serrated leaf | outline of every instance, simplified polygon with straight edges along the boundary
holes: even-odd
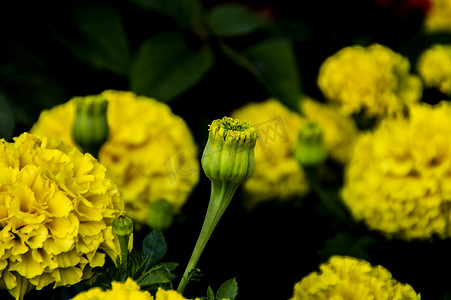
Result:
[[[216,298],[219,299],[225,299],[234,300],[236,297],[238,293],[238,286],[235,278],[233,278],[223,283],[218,290],[216,294]]]
[[[292,44],[290,41],[281,39],[269,39],[263,41],[248,48],[243,52],[254,74],[266,87],[273,97],[277,98],[291,109],[298,110],[298,104],[300,99],[301,93],[300,75],[297,64]]]
[[[212,32],[217,35],[225,37],[230,36],[242,35],[250,33],[268,24],[267,20],[261,15],[242,5],[231,3],[226,3],[217,6],[212,9],[208,17],[208,24]]]
[[[14,115],[7,98],[4,94],[0,92],[0,139],[3,139],[8,140],[12,138],[14,133],[15,123]]]
[[[213,291],[211,287],[209,286],[208,285],[207,294],[207,300],[215,300],[215,296]]]
[[[154,230],[146,236],[143,241],[142,248],[143,254],[146,260],[146,268],[154,265],[163,258],[167,250],[167,245],[164,238],[163,233],[159,230]]]
[[[76,5],[72,13],[73,23],[76,28],[76,34],[69,31],[67,32],[59,28],[55,28],[55,32],[58,38],[78,59],[99,70],[105,70],[120,74],[126,74],[128,70],[129,56],[129,47],[126,35],[122,25],[121,17],[117,9],[113,6],[105,4],[95,3],[90,3],[86,5]]]
[[[158,13],[166,16],[172,19],[179,24],[182,28],[194,29],[199,22],[201,18],[202,12],[202,8],[200,0],[132,0],[135,4],[144,9]]]
[[[197,50],[193,50],[189,49],[187,42],[182,34],[177,32],[166,31],[157,34],[143,43],[137,56],[133,62],[130,74],[131,90],[139,94],[143,94],[161,101],[168,101],[178,96],[198,82],[213,65],[213,53],[208,47],[202,47]]]

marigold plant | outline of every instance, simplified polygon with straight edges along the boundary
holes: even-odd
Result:
[[[362,113],[370,117],[384,117],[388,115],[397,115],[403,111],[405,104],[417,102],[422,94],[422,84],[418,77],[410,74],[410,64],[408,59],[386,47],[378,44],[374,44],[368,47],[356,46],[345,47],[326,59],[320,67],[317,83],[327,100],[339,106],[342,112],[348,115]]]
[[[418,72],[426,87],[436,88],[444,94],[451,94],[451,45],[436,44],[422,52],[418,60],[417,65]]]
[[[99,161],[106,166],[112,178],[118,185],[123,192],[127,213],[132,218],[139,224],[144,224],[149,214],[150,205],[162,198],[172,204],[173,210],[176,214],[186,201],[199,179],[199,162],[197,158],[197,148],[189,128],[183,119],[173,113],[168,105],[146,97],[136,95],[130,92],[107,90],[100,94],[108,101],[108,109],[107,114],[109,126],[109,138],[99,151]],[[55,137],[59,138],[70,144],[74,144],[71,135],[71,130],[75,116],[75,104],[77,97],[68,102],[43,112],[31,131],[36,134]]]
[[[297,140],[298,132],[301,126],[306,121],[298,114],[291,111],[282,104],[277,99],[269,99],[259,103],[249,103],[232,112],[232,117],[250,122],[257,128],[259,137],[254,150],[254,159],[255,163],[253,173],[249,179],[243,185],[244,190],[247,195],[246,200],[248,205],[252,206],[259,202],[278,198],[282,200],[287,200],[297,196],[303,196],[308,190],[308,183],[301,168],[294,157],[294,152]]]
[[[451,227],[449,223],[451,191],[451,121],[451,105],[447,102],[443,102],[433,107],[427,104],[411,106],[408,118],[388,119],[381,123],[375,131],[364,134],[356,143],[352,157],[345,171],[345,179],[342,195],[343,200],[356,220],[362,220],[372,229],[380,231],[388,237],[394,237],[407,240],[416,239],[428,239],[435,235],[441,238],[451,238]]]
[[[359,300],[382,299],[398,299],[409,300],[420,299],[420,297],[410,285],[401,283],[394,279],[389,271],[385,268],[381,266],[373,266],[367,261],[345,256],[332,256],[327,263],[321,264],[319,272],[313,272],[304,277],[302,280],[295,284],[293,296],[289,300],[323,300],[336,299]]]
[[[17,299],[22,299],[25,293],[34,288],[39,290],[52,283],[54,287],[71,285],[93,276],[92,268],[104,265],[106,252],[114,261],[120,250],[118,242],[112,231],[112,222],[118,216],[123,214],[124,205],[117,187],[108,176],[105,167],[97,162],[90,154],[83,154],[77,149],[52,138],[40,138],[26,132],[15,139],[14,144],[0,140],[0,287],[7,290]]]

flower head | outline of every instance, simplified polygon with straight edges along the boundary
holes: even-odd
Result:
[[[388,270],[381,266],[373,266],[367,261],[345,256],[332,256],[327,263],[320,265],[320,272],[313,272],[304,277],[301,281],[295,284],[293,296],[290,300],[314,300],[344,299],[353,300],[380,299],[402,299],[411,300],[420,299],[420,295],[416,293],[410,285],[401,283],[392,278],[391,274]]]
[[[450,209],[449,200],[451,196],[451,142],[449,138],[451,134],[451,105],[443,101],[440,105],[430,106],[425,104],[411,106],[409,113],[409,118],[395,119],[388,119],[381,123],[375,131],[364,134],[356,143],[352,158],[346,166],[344,186],[342,192],[342,198],[356,220],[362,220],[372,229],[380,231],[388,237],[393,237],[407,240],[416,239],[428,239],[435,235],[441,238],[451,238],[451,224],[449,220]]]
[[[174,213],[178,212],[186,201],[192,190],[199,180],[199,162],[197,158],[197,148],[191,133],[183,119],[173,113],[168,105],[149,98],[138,96],[130,92],[107,90],[100,94],[108,103],[109,140],[101,147],[98,160],[106,166],[111,177],[123,192],[127,213],[138,225],[145,224],[152,204],[160,199],[164,199],[172,205]],[[42,112],[37,122],[32,128],[32,132],[41,135],[55,137],[74,145],[71,134],[71,127],[74,121],[76,108],[74,98],[66,103]]]
[[[244,182],[251,176],[254,166],[254,149],[257,139],[257,130],[250,124],[244,121],[227,117],[213,121],[209,128],[209,135],[207,143],[202,156],[202,166],[206,175],[210,180],[231,183],[238,185]]]
[[[325,60],[319,69],[318,85],[326,98],[331,102],[339,105],[342,112],[347,115],[362,113],[370,117],[384,117],[388,115],[396,115],[402,112],[406,104],[416,102],[420,99],[422,92],[421,81],[416,76],[409,74],[410,66],[408,59],[381,45],[375,44],[368,47],[354,46],[344,48]]]
[[[426,87],[438,88],[442,93],[450,95],[451,93],[451,45],[436,44],[422,52],[418,60],[417,67],[419,74],[423,81]]]
[[[451,14],[451,1],[447,0],[430,0],[430,8],[424,20],[424,28],[427,33],[446,32],[451,32],[451,18],[449,17]]]
[[[87,291],[82,292],[75,296],[72,300],[100,300],[107,299],[130,300],[189,300],[180,294],[175,291],[171,290],[164,290],[159,287],[154,298],[148,291],[140,290],[140,286],[132,279],[128,278],[125,283],[117,282],[112,282],[112,289],[105,291],[100,288],[93,288]]]
[[[282,200],[287,200],[298,196],[302,196],[308,191],[308,183],[301,168],[295,158],[294,153],[300,127],[306,122],[301,116],[291,111],[282,104],[277,99],[269,99],[259,103],[250,103],[243,106],[232,112],[232,117],[249,121],[254,124],[258,131],[259,138],[256,144],[254,153],[255,165],[253,174],[243,185],[244,190],[247,195],[246,199],[248,205],[252,206],[260,202],[278,198]]]
[[[22,297],[24,291],[34,287],[40,289],[52,283],[55,287],[74,284],[93,275],[92,268],[104,265],[105,253],[115,260],[120,250],[118,242],[112,232],[112,223],[115,218],[123,213],[123,203],[116,185],[108,177],[105,167],[100,164],[89,154],[84,155],[76,149],[52,138],[41,138],[25,133],[15,139],[14,144],[0,140],[0,229],[0,286],[7,289],[16,298]]]

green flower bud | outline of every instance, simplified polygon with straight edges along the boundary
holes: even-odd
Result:
[[[203,225],[198,239],[181,281],[177,289],[178,293],[183,293],[189,280],[189,274],[195,267],[211,235],[230,202],[238,186],[243,183],[251,176],[254,166],[254,148],[258,137],[257,130],[253,126],[246,122],[233,119],[229,117],[223,117],[225,118],[213,121],[209,128],[209,137],[202,156],[202,166],[206,175],[211,181],[211,188],[210,199]]]
[[[207,177],[212,181],[218,181],[237,184],[238,185],[244,182],[251,176],[254,165],[254,147],[258,138],[257,129],[248,123],[228,117],[213,121],[209,128],[209,136],[201,161],[203,169]]]
[[[295,151],[295,156],[298,162],[303,166],[313,166],[318,165],[322,163],[327,159],[328,153],[326,147],[324,143],[323,133],[321,128],[316,122],[310,122],[301,127],[299,132],[297,145]]]
[[[151,204],[147,220],[147,224],[153,229],[165,230],[171,226],[173,219],[173,209],[172,204],[164,199],[160,199],[155,202]]]
[[[73,139],[82,149],[85,152],[91,153],[93,156],[97,157],[100,149],[103,144],[107,140],[109,131],[106,112],[107,110],[108,102],[100,96],[88,96],[86,97],[82,97],[74,98],[77,108],[75,121],[73,125],[72,132]]]
[[[112,223],[112,228],[113,234],[118,238],[121,250],[120,261],[121,265],[127,265],[127,257],[129,252],[130,246],[129,242],[131,237],[133,233],[133,227],[134,223],[132,219],[126,216],[122,215],[115,219]]]

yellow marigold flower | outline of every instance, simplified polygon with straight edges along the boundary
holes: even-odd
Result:
[[[298,132],[302,124],[306,122],[301,116],[296,113],[291,111],[275,99],[269,99],[260,103],[250,103],[232,112],[232,117],[237,119],[244,120],[252,124],[257,128],[259,137],[254,150],[254,170],[252,175],[243,185],[244,190],[248,195],[246,200],[250,206],[262,201],[278,198],[284,200],[303,195],[308,191],[308,184],[303,171],[294,157],[294,153],[298,136]]]
[[[352,158],[346,167],[345,176],[345,181],[342,193],[343,200],[356,220],[362,220],[372,229],[381,231],[388,237],[394,237],[407,240],[416,239],[427,239],[437,234],[440,238],[451,238],[451,225],[449,221],[451,192],[451,118],[451,105],[447,102],[443,102],[439,105],[433,106],[416,104],[410,108],[409,119],[391,119],[383,121],[375,131],[363,135],[356,143]]]
[[[341,114],[331,106],[326,104],[322,104],[310,98],[304,98],[301,102],[301,110],[307,119],[316,123],[322,127],[324,136],[324,142],[328,151],[330,156],[341,163],[345,163],[349,160],[355,140],[358,134],[358,130],[353,120],[346,116]]]
[[[158,200],[164,199],[171,203],[175,213],[179,211],[189,196],[192,190],[199,180],[199,162],[197,158],[197,148],[191,133],[183,119],[173,114],[169,106],[156,100],[136,95],[130,92],[107,90],[100,94],[109,102],[107,114],[109,126],[109,138],[99,151],[99,161],[106,166],[111,177],[123,192],[127,214],[139,224],[145,223],[149,213],[149,207]],[[77,97],[68,102],[43,112],[31,131],[37,134],[59,138],[72,145],[71,129],[75,116],[75,103]]]
[[[389,271],[382,266],[373,266],[367,261],[345,256],[332,256],[327,263],[320,265],[320,272],[313,272],[304,277],[301,281],[295,284],[293,296],[289,300],[319,300],[342,299],[353,300],[394,299],[413,300],[421,298],[410,285],[401,283],[394,279]]]
[[[180,294],[175,291],[171,290],[166,291],[161,288],[159,288],[154,298],[148,291],[140,290],[140,286],[134,281],[130,278],[128,278],[125,283],[116,282],[112,282],[112,289],[110,290],[104,291],[100,288],[93,288],[87,291],[82,292],[75,296],[72,300],[102,300],[107,299],[130,300],[189,300]],[[197,297],[196,300],[200,300]]]
[[[112,289],[105,291],[98,287],[80,293],[75,296],[72,300],[102,300],[106,299],[129,300],[155,300],[148,291],[144,291],[140,290],[140,286],[134,281],[130,278],[128,278],[125,283],[117,282],[112,282]]]
[[[345,47],[325,60],[319,69],[318,85],[326,98],[331,102],[338,104],[345,115],[363,112],[370,117],[384,117],[388,115],[396,115],[402,112],[406,103],[416,102],[421,98],[422,92],[421,82],[417,76],[409,74],[410,66],[408,59],[379,44],[375,44],[368,47],[356,46]]]
[[[418,72],[424,83],[428,87],[438,88],[443,94],[451,94],[451,45],[445,45],[437,44],[422,52],[419,58],[417,65]]]
[[[40,138],[25,132],[12,143],[0,140],[0,282],[0,287],[8,290],[17,299],[21,299],[26,292],[33,288],[42,289],[45,285],[54,284],[54,287],[70,285],[93,276],[92,268],[104,265],[105,253],[115,260],[120,250],[118,242],[112,232],[112,222],[118,216],[124,213],[123,203],[116,185],[110,179],[104,166],[100,164],[89,154],[84,155],[76,149],[52,138]]]
[[[431,5],[429,10],[425,17],[424,22],[424,28],[427,33],[444,32],[451,32],[451,17],[450,19],[451,11],[451,1],[447,0],[430,0]]]

